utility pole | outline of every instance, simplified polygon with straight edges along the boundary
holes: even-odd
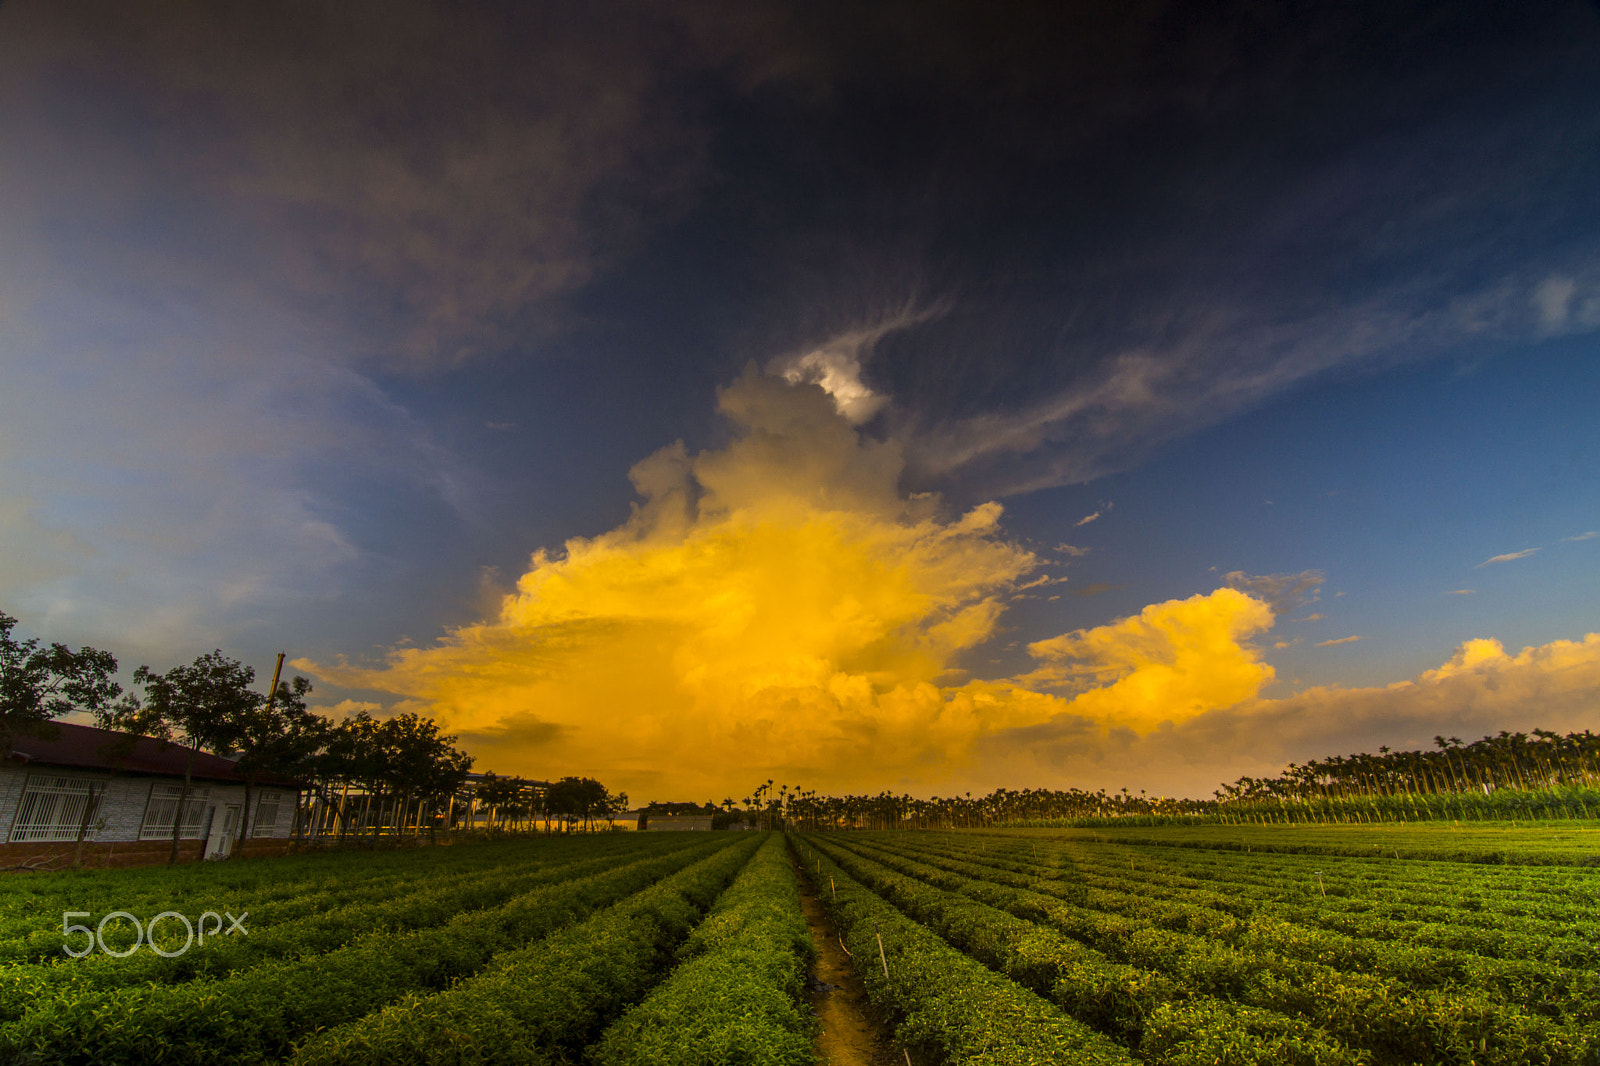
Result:
[[[285,657],[285,652],[278,653],[271,685],[269,689],[269,697],[266,706],[266,711],[270,714],[273,706],[281,674],[281,670]]]

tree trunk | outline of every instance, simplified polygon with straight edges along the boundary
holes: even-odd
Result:
[[[93,784],[91,782],[83,816],[77,836],[73,867],[81,867],[84,841],[93,816],[94,811],[98,803],[94,790]],[[101,789],[101,796],[103,797],[105,789]],[[110,787],[108,782],[106,788]]]
[[[229,858],[236,858],[242,854],[244,843],[248,836],[248,829],[250,822],[251,802],[253,786],[253,776],[246,776],[245,791],[243,808],[234,848],[230,853]]]
[[[192,767],[195,755],[195,750],[191,745],[186,763],[184,782],[174,816],[174,823],[171,841],[171,849],[167,863],[171,865],[177,862],[179,851],[180,835],[184,812],[191,786]]]
[[[348,781],[343,783],[336,816],[338,825],[337,844],[341,847],[345,841],[347,830],[347,819]]]

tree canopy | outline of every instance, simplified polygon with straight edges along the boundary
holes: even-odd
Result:
[[[0,735],[48,732],[50,720],[75,710],[97,713],[112,705],[123,690],[113,678],[119,666],[113,654],[87,646],[75,651],[61,643],[42,644],[37,638],[18,642],[11,634],[18,620],[0,610]]]

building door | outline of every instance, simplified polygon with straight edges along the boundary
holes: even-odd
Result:
[[[224,817],[220,819],[213,817],[211,834],[208,839],[205,855],[207,859],[220,859],[228,857],[231,852],[239,824],[241,809],[240,805],[226,805]]]

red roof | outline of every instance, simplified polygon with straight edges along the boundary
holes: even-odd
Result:
[[[194,779],[244,784],[245,778],[238,770],[236,761],[156,738],[140,736],[132,737],[126,733],[61,722],[51,722],[58,735],[52,739],[16,734],[11,737],[10,759],[30,764],[73,767],[132,773],[182,777],[191,750],[194,756],[191,775]],[[306,787],[303,783],[271,775],[259,777],[255,783],[297,788]]]

